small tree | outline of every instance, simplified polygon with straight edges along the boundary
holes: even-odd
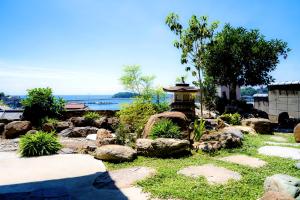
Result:
[[[216,107],[216,92],[217,94],[216,86],[212,77],[206,76],[205,76],[203,84],[204,102],[206,109],[208,109],[210,111],[214,110]]]
[[[179,23],[179,16],[174,13],[170,13],[166,19],[166,23],[173,32],[178,36],[178,40],[174,40],[174,46],[181,50],[181,64],[187,65],[186,67],[186,71],[192,71],[192,76],[196,77],[196,81],[193,82],[194,85],[200,88],[200,104],[201,115],[203,115],[203,110],[202,106],[203,102],[203,83],[202,85],[203,77],[203,57],[207,49],[207,45],[211,43],[214,35],[214,32],[218,25],[218,22],[212,22],[210,25],[208,22],[208,17],[204,16],[198,17],[194,15],[190,18],[187,29],[182,28],[184,27]]]
[[[251,30],[249,31],[242,27],[235,28],[230,26],[229,24],[226,24],[221,32],[216,35],[214,42],[209,44],[204,58],[205,70],[208,75],[214,78],[215,81],[219,84],[229,86],[230,92],[230,100],[236,100],[236,86],[248,85],[252,86],[259,85],[264,85],[268,84],[274,80],[270,73],[270,72],[274,70],[279,62],[280,56],[287,57],[287,53],[291,50],[287,47],[287,43],[277,39],[267,40],[265,38],[258,30]]]
[[[153,81],[155,77],[153,76],[147,76],[142,74],[141,69],[139,65],[128,65],[123,68],[124,73],[121,77],[120,80],[124,87],[126,89],[134,93],[138,94],[139,97],[143,96],[143,97],[147,98],[151,92]]]
[[[33,124],[38,125],[41,123],[42,119],[47,118],[45,117],[52,118],[56,118],[61,116],[62,111],[64,111],[64,107],[65,103],[63,99],[54,97],[52,93],[52,89],[50,88],[36,88],[28,90],[27,98],[22,100],[22,104],[24,108],[23,117],[23,118],[32,122]]]

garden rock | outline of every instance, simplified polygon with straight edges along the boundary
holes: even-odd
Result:
[[[31,123],[28,121],[15,121],[8,123],[5,127],[5,129],[3,133],[4,138],[10,139],[13,138],[19,137],[19,136],[27,133],[31,128]]]
[[[79,127],[69,128],[64,130],[59,133],[58,134],[64,137],[85,137],[90,134],[96,134],[98,130],[98,128],[92,127],[86,126],[88,127]]]
[[[169,112],[165,112],[158,114],[152,115],[149,119],[145,126],[143,133],[143,138],[148,138],[149,134],[150,135],[152,128],[155,124],[156,123],[162,119],[169,119],[180,127],[183,132],[188,133],[188,130],[189,122],[187,118],[184,113],[180,112],[173,112],[167,111]],[[184,139],[186,139],[189,137],[187,136],[184,137],[188,137]],[[184,135],[189,135],[187,134],[186,134]]]
[[[251,127],[247,126],[232,126],[235,128],[240,130],[243,134],[256,135],[257,135],[256,131]]]
[[[226,127],[226,125],[222,119],[218,118],[219,119],[204,119],[205,121],[205,129],[208,130],[218,130]]]
[[[266,178],[266,179],[264,183],[264,190],[267,191],[271,191],[278,192],[289,195],[297,200],[299,200],[300,198],[300,179],[288,175],[282,174],[276,174],[274,175]]]
[[[201,138],[199,143],[195,143],[194,145],[195,149],[200,149],[205,152],[211,152],[216,151],[222,148],[233,148],[240,147],[242,144],[242,140],[238,137],[230,133],[218,133],[214,134],[204,134]]]
[[[35,130],[30,130],[25,134],[34,134],[39,131]]]
[[[168,157],[185,155],[189,153],[190,153],[190,143],[188,140],[184,140],[167,138],[159,138],[154,140],[150,139],[138,139],[136,143],[136,146],[138,154],[140,155],[152,157]]]
[[[132,168],[127,168],[123,169],[110,171],[106,172],[102,172],[95,180],[93,184],[93,186],[99,189],[109,189],[126,188],[130,187],[136,182],[144,179],[154,175],[155,174],[155,170],[151,168],[147,167],[130,167]]]
[[[262,118],[250,118],[248,119],[242,120],[242,122],[241,122],[243,126],[249,126],[253,128],[257,133],[264,134],[272,134],[272,125],[270,120]]]
[[[42,125],[42,129],[44,132],[48,132],[49,133],[55,131],[55,128],[53,124],[49,123],[45,123]]]
[[[258,152],[261,154],[269,156],[276,156],[284,158],[287,158],[295,160],[300,160],[300,149],[293,148],[289,147],[273,146],[263,146],[258,149]]]
[[[83,117],[72,117],[68,120],[76,127],[82,127],[87,126],[89,125],[89,121],[87,120]]]
[[[118,162],[133,161],[136,157],[137,154],[135,150],[129,147],[120,145],[103,145],[105,146],[98,147],[95,152],[95,158],[110,162]]]
[[[178,171],[178,174],[180,174],[194,178],[196,178],[200,176],[204,176],[207,180],[209,184],[226,184],[230,179],[235,180],[239,180],[242,178],[240,174],[222,167],[218,167],[212,164],[204,164],[206,165],[198,166],[193,166],[187,167]]]
[[[246,166],[253,168],[257,168],[265,166],[267,163],[264,161],[257,158],[244,155],[231,155],[233,156],[229,156],[218,159],[224,161],[238,164]]]
[[[295,199],[290,196],[290,195],[283,193],[273,191],[269,191],[267,192],[266,192],[262,198],[259,199],[262,200],[293,200]]]
[[[231,127],[226,127],[219,132],[223,133],[227,134],[225,133],[230,134],[231,134],[241,139],[242,141],[244,138],[244,136],[242,132],[240,132],[242,131],[234,127],[230,126]]]
[[[295,166],[297,169],[300,169],[300,162],[298,163],[296,163]]]
[[[56,131],[59,132],[73,126],[74,125],[70,122],[66,121],[61,121],[57,123],[55,127]]]
[[[295,140],[298,144],[300,141],[300,123],[298,123],[294,129],[294,134]]]
[[[90,134],[88,135],[87,135],[86,139],[89,140],[96,141],[97,135],[98,134]]]
[[[111,132],[111,131],[104,129],[99,129],[97,132],[96,141],[96,145],[99,146],[111,144],[116,144],[116,139]]]

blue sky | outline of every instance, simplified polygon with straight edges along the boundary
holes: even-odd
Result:
[[[10,94],[25,94],[27,88],[51,86],[56,94],[110,94],[124,89],[118,80],[122,72],[122,65],[140,64],[145,74],[152,74],[156,76],[155,85],[165,86],[174,84],[176,77],[184,74],[184,67],[180,65],[180,52],[173,47],[172,43],[175,38],[164,22],[168,13],[175,12],[180,15],[182,22],[186,22],[192,14],[209,16],[210,20],[219,20],[222,27],[227,21],[234,26],[243,26],[247,28],[257,28],[268,38],[278,38],[286,41],[292,50],[287,60],[282,60],[276,71],[272,73],[277,81],[298,80],[300,69],[300,21],[300,0],[250,0],[246,1],[232,0],[221,1],[217,0],[153,0],[149,1],[135,0],[5,0],[0,0],[0,91]]]

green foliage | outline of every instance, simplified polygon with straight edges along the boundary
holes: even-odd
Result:
[[[181,134],[180,127],[178,126],[169,119],[162,119],[156,123],[152,128],[150,135],[150,136],[152,139],[161,138],[180,138]]]
[[[40,131],[37,132],[33,134],[27,134],[21,137],[20,140],[19,152],[20,152],[22,157],[29,157],[38,156],[49,155],[57,153],[61,148],[62,146],[59,142],[57,138],[52,133],[48,133]]]
[[[288,53],[291,50],[287,47],[287,43],[277,39],[267,40],[265,38],[258,30],[247,30],[242,27],[235,28],[227,24],[226,24],[221,32],[216,35],[213,43],[208,44],[203,60],[206,74],[214,78],[217,84],[230,86],[230,99],[232,100],[236,99],[236,86],[248,85],[252,86],[259,85],[266,85],[274,80],[270,73],[275,69],[280,60],[280,57],[286,58]]]
[[[53,124],[51,125],[56,126],[58,123],[60,121],[54,118],[49,118],[47,117],[42,119],[42,124],[46,123]]]
[[[191,17],[188,23],[188,26],[185,30],[179,22],[179,16],[174,13],[170,13],[167,17],[165,22],[168,26],[172,32],[174,32],[177,37],[178,35],[178,40],[174,40],[174,47],[181,50],[181,64],[186,65],[186,71],[191,71],[192,76],[197,80],[192,83],[196,86],[199,87],[202,92],[203,85],[203,58],[207,50],[207,46],[211,43],[213,38],[215,29],[218,27],[218,22],[212,22],[211,25],[208,21],[208,17],[204,16],[198,17],[194,15]],[[201,111],[202,116],[202,104],[203,100],[202,97],[202,93],[200,93]]]
[[[205,107],[210,111],[215,110],[216,108],[216,92],[217,94],[216,86],[212,77],[207,76],[206,75],[203,83],[203,87],[204,99],[203,97]]]
[[[257,90],[255,88],[251,87],[244,87],[246,88],[241,88],[241,96],[252,96],[257,93]]]
[[[100,114],[99,114],[95,112],[89,112],[85,113],[83,117],[87,120],[92,121],[99,119],[101,117]]]
[[[205,122],[202,117],[199,121],[197,118],[194,122],[194,139],[195,141],[199,141],[202,135],[204,134],[205,130]]]
[[[41,123],[41,120],[47,117],[50,118],[55,118],[60,117],[62,112],[64,111],[64,107],[65,103],[63,99],[59,98],[56,98],[53,96],[51,88],[35,88],[28,90],[28,92],[27,97],[21,102],[24,108],[23,117],[23,118],[30,121],[34,124],[36,125]]]
[[[128,65],[123,68],[124,73],[120,79],[121,83],[124,85],[125,89],[130,90],[130,91],[139,95],[147,95],[147,94],[151,88],[151,86],[155,77],[153,76],[147,76],[142,74],[141,69],[139,65]]]
[[[126,104],[121,106],[121,110],[117,112],[117,116],[119,117],[120,121],[120,125],[122,125],[125,132],[129,133],[133,133],[133,132],[137,134],[137,136],[140,136],[142,132],[144,127],[151,115],[155,114],[156,112],[154,104],[150,102],[139,100],[137,99],[130,104]]]
[[[240,125],[241,123],[241,117],[239,113],[236,113],[232,114],[224,114],[220,116],[221,119],[228,123],[232,125]]]

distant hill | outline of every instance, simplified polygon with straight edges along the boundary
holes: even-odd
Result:
[[[114,98],[132,98],[138,95],[136,93],[128,92],[120,92],[115,94],[111,97]]]

